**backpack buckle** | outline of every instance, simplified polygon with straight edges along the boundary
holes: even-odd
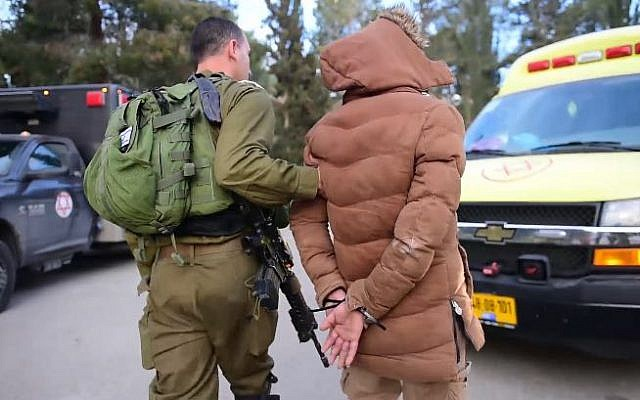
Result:
[[[186,262],[184,258],[180,253],[174,252],[171,255],[171,259],[179,266],[185,266],[186,264]]]
[[[177,243],[174,234],[171,234],[171,241],[174,251],[171,255],[171,259],[179,266],[181,266],[181,267],[186,265],[186,261],[183,256],[179,253],[177,246]]]
[[[195,175],[196,173],[195,163],[185,163],[183,167],[183,176],[186,177],[190,177]]]

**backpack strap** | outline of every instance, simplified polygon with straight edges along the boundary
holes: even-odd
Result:
[[[163,127],[178,121],[186,119],[190,117],[189,111],[185,109],[180,109],[180,110],[167,114],[163,114],[154,118],[153,121],[153,129],[156,130]]]
[[[167,100],[162,95],[159,88],[152,88],[151,91],[159,106],[162,115],[170,113],[169,112],[169,104]]]
[[[194,74],[187,80],[190,81],[195,80],[200,94],[202,109],[207,120],[212,123],[221,123],[220,95],[214,84],[202,74]]]

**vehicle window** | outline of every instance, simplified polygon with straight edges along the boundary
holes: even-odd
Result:
[[[60,168],[66,164],[62,161],[66,159],[67,151],[66,146],[62,144],[49,143],[45,144],[42,144],[37,147],[29,158],[28,165],[29,169],[33,171],[40,171],[48,169]]]
[[[466,151],[501,151],[507,154],[521,154],[564,143],[605,142],[615,142],[622,146],[633,148],[640,147],[640,75],[618,76],[564,84],[517,93],[494,99],[485,108],[469,128],[465,142]]]
[[[0,176],[7,175],[15,159],[21,148],[25,143],[20,141],[4,142],[0,142]]]

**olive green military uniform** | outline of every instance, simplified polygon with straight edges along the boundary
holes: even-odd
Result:
[[[273,362],[267,349],[274,339],[277,313],[256,306],[256,299],[251,295],[253,281],[259,266],[254,257],[244,253],[240,234],[225,237],[197,236],[177,237],[175,246],[168,237],[128,238],[143,278],[139,291],[149,290],[147,306],[140,322],[143,366],[148,369],[156,368],[156,375],[150,386],[150,400],[197,399],[217,399],[218,385],[218,366],[227,379],[236,398],[251,398],[267,392]],[[220,186],[262,206],[284,205],[293,199],[311,199],[317,194],[318,172],[312,168],[296,166],[285,161],[269,158],[268,151],[274,137],[275,117],[270,96],[262,89],[251,82],[236,82],[224,77],[227,82],[219,86],[223,120],[218,137],[214,166],[215,179]],[[171,256],[176,251],[185,259],[184,265],[177,264]]]

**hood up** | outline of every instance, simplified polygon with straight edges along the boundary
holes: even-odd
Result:
[[[381,92],[398,88],[412,88],[418,90],[424,90],[429,88],[453,83],[453,76],[444,61],[434,61],[427,58],[423,52],[395,22],[382,17],[371,23],[361,31],[331,43],[323,50],[320,57],[322,76],[326,87],[334,92],[344,90],[363,94]]]

